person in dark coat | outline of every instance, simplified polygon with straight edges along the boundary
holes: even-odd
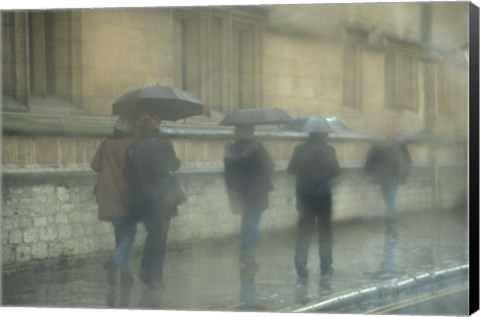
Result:
[[[273,160],[268,152],[258,139],[254,137],[254,125],[237,125],[235,128],[235,140],[226,144],[224,150],[224,162],[225,170],[224,175],[230,203],[233,213],[241,215],[241,229],[240,238],[241,242],[240,261],[243,265],[251,267],[257,266],[255,259],[255,253],[258,241],[259,228],[262,212],[267,209],[269,204],[268,193],[273,190],[273,184],[271,178],[274,166]]]
[[[373,182],[379,185],[381,193],[386,205],[386,214],[388,218],[393,218],[396,213],[396,199],[398,186],[405,183],[411,167],[412,160],[407,147],[404,143],[396,139],[397,132],[394,124],[386,126],[386,140],[373,145],[367,155],[365,166],[365,172],[372,178]]]
[[[307,260],[311,237],[316,225],[318,229],[319,252],[321,276],[330,276],[333,272],[331,215],[332,217],[332,180],[340,174],[340,169],[334,148],[326,143],[326,139],[330,130],[328,123],[324,122],[317,123],[312,121],[313,125],[306,130],[311,132],[306,142],[296,147],[288,165],[287,171],[296,176],[296,189],[297,209],[299,216],[297,226],[297,234],[294,263],[298,275],[303,278],[308,277]]]
[[[120,304],[124,305],[126,300],[125,293],[133,282],[129,262],[129,252],[134,242],[135,236],[135,226],[127,221],[127,216],[129,209],[130,201],[130,197],[124,173],[125,165],[125,155],[127,147],[135,141],[134,125],[134,121],[125,117],[121,117],[115,124],[113,134],[102,141],[99,145],[91,163],[91,168],[99,174],[97,184],[95,188],[96,199],[98,206],[98,218],[103,221],[107,221],[112,223],[114,229],[115,241],[115,251],[113,256],[104,267],[108,272],[108,280],[111,287],[116,285],[117,274],[120,270],[121,276],[122,294]],[[108,305],[114,305],[113,298]]]
[[[128,147],[126,157],[126,174],[130,191],[132,196],[132,205],[129,219],[132,223],[143,222],[147,232],[141,260],[140,278],[146,284],[154,288],[162,284],[163,266],[166,253],[166,244],[171,218],[178,215],[177,202],[169,200],[172,196],[169,190],[172,186],[172,180],[176,177],[172,172],[177,170],[180,166],[180,161],[176,156],[172,142],[160,133],[159,126],[161,121],[159,115],[143,114],[138,118],[139,137],[137,141]]]

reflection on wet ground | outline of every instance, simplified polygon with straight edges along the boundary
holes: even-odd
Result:
[[[464,303],[468,303],[469,292],[469,288],[467,283],[459,285],[456,285],[431,294],[427,294],[410,299],[383,306],[377,307],[367,312],[368,314],[409,315],[438,315],[445,316],[449,315],[462,316],[467,316],[469,312],[468,306]]]
[[[312,243],[308,265],[310,272],[309,280],[299,280],[296,275],[293,262],[295,236],[293,232],[271,235],[263,235],[258,250],[259,269],[242,268],[238,262],[238,241],[226,241],[222,244],[192,245],[187,248],[169,251],[164,268],[164,286],[154,290],[146,288],[136,275],[130,302],[130,308],[190,310],[224,310],[275,311],[293,305],[327,298],[336,293],[352,290],[386,280],[466,263],[468,259],[468,236],[465,212],[436,211],[402,215],[395,223],[382,220],[362,221],[335,224],[333,253],[335,273],[332,278],[320,278],[316,244]],[[66,307],[78,307],[93,308],[108,307],[119,295],[108,287],[105,273],[100,262],[93,259],[91,263],[71,270],[42,273],[27,272],[17,276],[3,277],[3,305],[16,306]],[[132,266],[137,273],[139,257],[134,255]]]

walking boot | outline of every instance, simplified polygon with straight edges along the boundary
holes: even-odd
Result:
[[[114,308],[116,305],[116,288],[111,286],[110,285],[108,290],[107,297],[107,306],[110,308]]]
[[[305,263],[302,261],[295,260],[295,265],[296,271],[299,277],[302,278],[308,278],[309,273]]]
[[[129,307],[130,297],[132,288],[134,283],[134,279],[131,273],[126,273],[122,272],[121,274],[120,291],[120,296],[119,307],[125,307],[123,308]]]
[[[325,278],[329,278],[333,276],[334,272],[334,271],[333,267],[329,267],[328,269],[321,270],[321,277]]]
[[[112,287],[114,287],[117,283],[117,275],[118,267],[115,262],[112,259],[105,263],[103,267],[106,271],[107,269],[107,278],[108,284]]]
[[[240,260],[241,264],[241,267],[245,269],[249,269],[255,271],[259,270],[259,266],[254,256],[248,255],[243,255]]]
[[[149,274],[143,269],[141,269],[139,275],[142,282],[151,289],[160,289],[165,288],[165,284],[163,281],[163,273]]]

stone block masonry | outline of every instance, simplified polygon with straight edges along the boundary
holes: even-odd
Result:
[[[60,261],[69,257],[81,256],[86,257],[102,253],[110,253],[114,247],[114,242],[112,226],[97,219],[97,208],[92,190],[97,177],[91,172],[62,174],[57,172],[50,175],[44,173],[32,174],[28,177],[16,174],[4,174],[2,216],[2,264],[5,273],[21,269],[22,265],[27,266],[36,261]],[[180,207],[179,216],[173,220],[168,241],[171,247],[203,240],[217,239],[229,239],[237,235],[240,224],[240,217],[232,214],[224,184],[223,171],[219,169],[200,169],[196,170],[185,170],[178,173],[188,195],[188,201]],[[435,201],[435,195],[439,190],[434,188],[435,181],[443,194],[439,202],[444,206],[449,207],[466,196],[461,187],[462,179],[466,182],[466,165],[453,165],[441,170],[440,177],[434,178],[435,168],[426,166],[414,166],[408,183],[400,188],[398,196],[399,212],[417,211],[431,208]],[[380,216],[385,208],[377,186],[372,184],[359,166],[344,167],[344,171],[335,183],[333,200],[334,206],[334,221]],[[265,211],[261,225],[262,234],[282,230],[291,230],[295,228],[297,219],[294,178],[283,170],[277,170],[274,175],[274,190],[270,195],[270,207]],[[135,246],[139,248],[143,244],[145,233],[143,226],[139,225]],[[456,175],[454,183],[450,175]]]

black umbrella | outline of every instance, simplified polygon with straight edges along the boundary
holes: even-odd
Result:
[[[123,95],[113,103],[113,114],[124,116],[135,116],[142,112],[154,113],[159,115],[162,120],[170,120],[174,121],[192,116],[203,114],[204,105],[199,99],[185,91],[180,89],[166,86],[149,86],[131,91]]]
[[[245,109],[239,110],[226,116],[219,124],[222,125],[237,125],[242,124],[265,125],[282,124],[288,122],[294,118],[291,114],[281,109],[275,108],[251,108],[249,109]]]

